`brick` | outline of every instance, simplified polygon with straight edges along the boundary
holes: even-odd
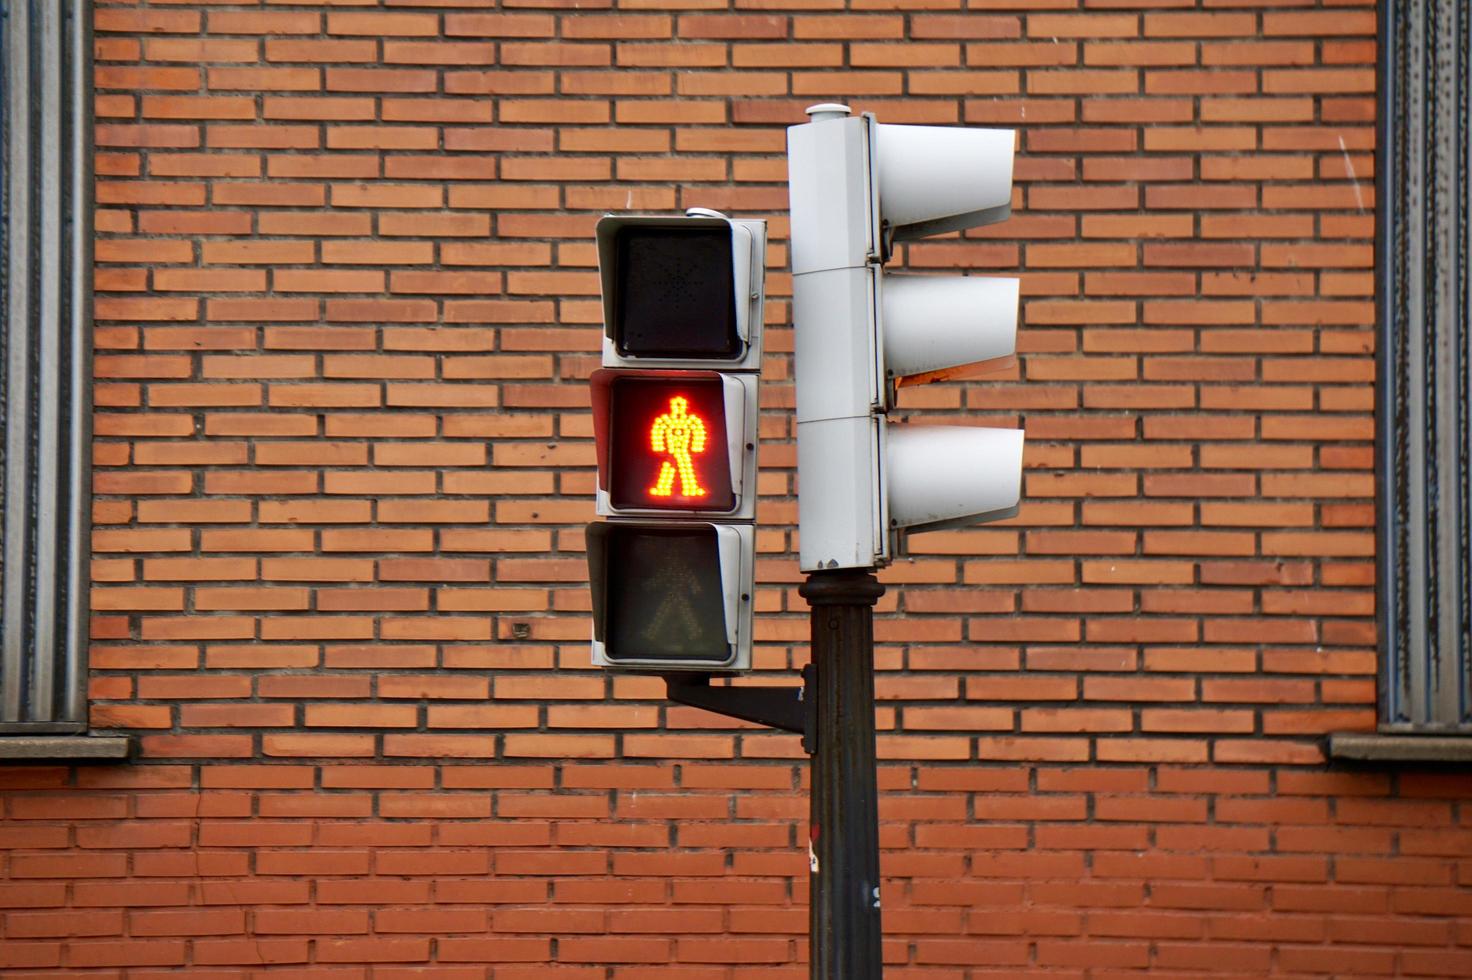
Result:
[[[857,99],[883,121],[1018,129],[1016,213],[1007,224],[902,246],[896,266],[1023,276],[1019,364],[1004,376],[903,390],[906,415],[1029,429],[1023,509],[1004,525],[917,535],[890,569],[876,624],[888,961],[940,978],[973,963],[1199,975],[1229,960],[1248,972],[1459,974],[1463,909],[1456,782],[1325,770],[1323,731],[1373,727],[1373,148],[1374,17],[1368,6],[1033,3],[1028,9],[612,8],[435,8],[416,1],[392,5],[112,5],[98,12],[98,198],[92,719],[137,733],[139,766],[4,771],[0,807],[12,829],[0,902],[57,919],[7,916],[4,968],[153,973],[185,962],[71,962],[71,945],[179,942],[189,965],[221,975],[263,962],[282,974],[469,975],[672,976],[694,980],[801,971],[803,818],[798,740],[664,702],[658,679],[591,671],[583,526],[592,516],[593,440],[584,387],[601,344],[592,226],[600,213],[704,205],[771,219],[756,683],[789,683],[808,639],[796,579],[783,133],[812,101]],[[28,877],[50,856],[127,856],[116,878]]]

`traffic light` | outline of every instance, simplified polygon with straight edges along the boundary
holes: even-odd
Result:
[[[593,586],[594,663],[602,666],[670,670],[745,670],[750,666],[754,570],[754,526],[698,522],[633,522],[607,521],[588,525],[587,545]]]
[[[726,519],[755,520],[758,374],[714,371],[601,369],[590,377],[598,464],[597,513],[612,517],[644,515],[708,516]]]
[[[683,216],[605,216],[595,228],[604,318],[602,369],[593,372],[590,385],[597,459],[596,512],[607,519],[587,525],[587,546],[593,613],[593,662],[604,667],[649,671],[732,671],[749,669],[752,641],[758,425],[766,233],[764,221],[729,219],[716,212],[692,209]]]
[[[799,494],[800,565],[803,570],[878,567],[896,556],[898,532],[972,524],[1012,516],[1020,503],[1022,431],[957,425],[898,424],[887,421],[899,386],[953,378],[1014,356],[1018,301],[1018,280],[995,277],[897,275],[883,271],[898,243],[1000,221],[1010,215],[1014,133],[1002,130],[879,124],[871,114],[853,117],[846,106],[827,104],[809,108],[810,122],[788,129]]]
[[[600,273],[604,324],[603,367],[655,367],[760,371],[765,250],[765,221],[729,219],[714,210],[690,209],[684,217],[607,215],[598,222],[595,233]]]

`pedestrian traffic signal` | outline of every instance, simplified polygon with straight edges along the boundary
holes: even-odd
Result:
[[[1015,279],[887,274],[883,269],[897,243],[1000,221],[1011,213],[1013,131],[879,124],[870,113],[854,118],[844,105],[819,105],[809,110],[811,121],[788,130],[798,452],[800,565],[803,570],[877,567],[897,554],[899,532],[952,526],[1010,517],[1019,504],[1023,437],[1020,430],[890,423],[887,418],[903,385],[960,377],[981,365],[1014,355],[1019,284]]]
[[[693,209],[683,217],[647,216],[606,216],[597,223],[595,234],[599,261],[604,323],[604,366],[656,366],[760,371],[765,248],[765,222],[731,219],[711,210]]]
[[[713,211],[693,210],[682,216],[605,216],[595,230],[604,317],[602,367],[590,379],[597,463],[596,512],[606,520],[587,525],[587,550],[592,598],[594,663],[607,668],[661,672],[746,670],[751,659],[758,426],[766,233],[764,221],[730,219]]]
[[[754,531],[753,525],[682,522],[659,523],[606,521],[589,524],[587,542],[594,619],[593,662],[599,666],[652,670],[749,670],[753,619]]]
[[[591,387],[598,461],[597,512],[603,516],[636,516],[653,512],[754,520],[758,410],[756,375],[708,371],[603,369],[592,374]]]

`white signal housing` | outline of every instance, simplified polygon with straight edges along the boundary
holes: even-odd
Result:
[[[760,372],[762,367],[766,225],[762,220],[733,218],[705,209],[689,209],[682,215],[605,215],[595,230],[603,312],[602,367],[589,377],[597,470],[595,509],[601,519],[585,527],[592,612],[592,662],[608,670],[666,674],[746,671],[752,659]]]
[[[900,380],[933,381],[955,368],[1014,356],[1019,288],[1016,278],[891,275],[882,269],[896,243],[1004,220],[1011,212],[1013,131],[879,124],[871,115],[851,116],[846,106],[828,104],[810,108],[811,122],[788,129],[798,454],[800,566],[803,570],[878,567],[893,558],[901,529],[924,530],[999,519],[1015,512],[1020,499],[1022,432],[959,426],[889,426],[885,416],[894,406],[892,391]]]

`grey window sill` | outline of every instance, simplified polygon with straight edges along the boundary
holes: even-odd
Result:
[[[15,735],[0,737],[0,761],[17,762],[92,762],[101,763],[125,761],[130,755],[131,737],[124,735]]]
[[[1412,735],[1381,733],[1339,733],[1329,735],[1328,754],[1333,759],[1359,761],[1458,763],[1472,761],[1472,735]]]

